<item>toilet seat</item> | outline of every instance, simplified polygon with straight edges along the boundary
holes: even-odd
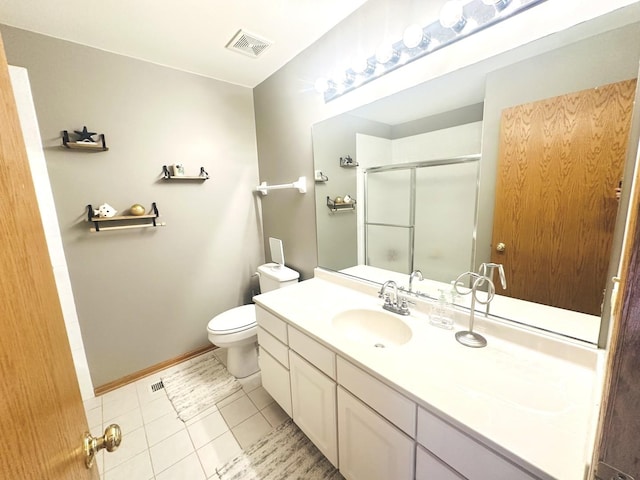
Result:
[[[256,327],[256,322],[255,305],[249,304],[230,309],[219,314],[210,320],[207,326],[208,333],[222,335],[231,334],[245,331],[250,329]]]

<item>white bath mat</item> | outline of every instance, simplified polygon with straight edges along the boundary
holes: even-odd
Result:
[[[241,385],[234,377],[230,375],[225,367],[215,356],[212,351],[198,356],[188,365],[161,378],[166,392],[180,419],[185,422],[207,409],[213,406],[218,402],[241,389]]]
[[[244,452],[217,470],[218,480],[344,480],[342,476],[294,423],[290,419],[253,444]]]

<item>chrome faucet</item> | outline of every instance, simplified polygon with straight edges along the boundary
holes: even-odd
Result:
[[[379,298],[384,298],[383,309],[390,311],[394,313],[406,316],[410,314],[407,300],[399,296],[398,291],[398,287],[395,281],[389,280],[383,284],[379,293]],[[389,287],[393,287],[393,299],[392,301],[391,296],[385,291]]]
[[[418,278],[418,281],[422,281],[424,280],[422,272],[420,270],[416,269],[410,274],[409,283],[409,293],[413,293],[412,286],[414,278]]]

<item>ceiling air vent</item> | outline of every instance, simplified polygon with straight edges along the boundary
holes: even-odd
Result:
[[[235,36],[229,41],[225,48],[256,58],[264,52],[272,43],[263,39],[262,39],[255,35],[246,32],[240,29]]]

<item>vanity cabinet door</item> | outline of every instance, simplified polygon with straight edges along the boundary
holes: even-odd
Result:
[[[418,444],[416,452],[416,480],[465,480],[465,478],[458,474]]]
[[[261,346],[259,348],[259,363],[261,374],[262,384],[264,388],[291,418],[292,415],[291,392],[289,370],[282,365],[275,359]]]
[[[340,471],[348,480],[412,480],[414,476],[414,459],[415,449],[413,440],[355,397],[342,388],[338,386],[338,426]]]
[[[289,356],[291,383],[293,418],[298,426],[334,466],[338,467],[337,426],[336,415],[336,383],[290,349]]]

